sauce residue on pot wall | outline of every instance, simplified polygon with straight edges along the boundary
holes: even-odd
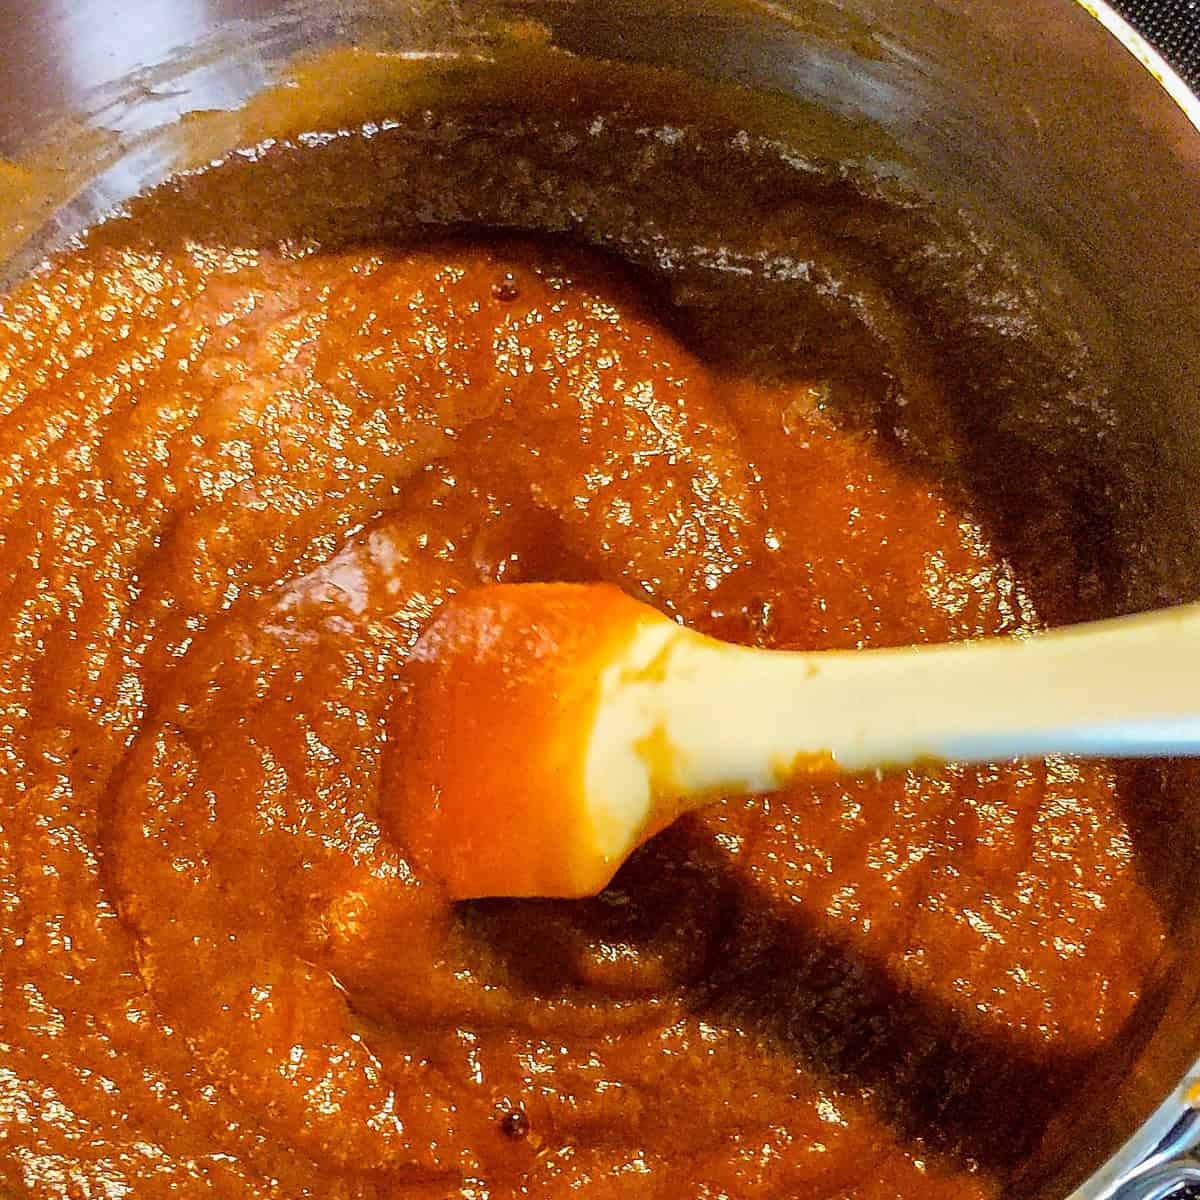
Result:
[[[1106,424],[1102,386],[1075,332],[982,234],[855,166],[751,131],[693,96],[667,121],[675,86],[638,72],[614,105],[613,74],[557,60],[544,75],[458,66],[450,92],[361,127],[266,144],[150,195],[8,296],[0,310],[0,538],[8,580],[0,597],[0,929],[0,1181],[36,1196],[725,1196],[995,1196],[1054,1111],[1118,1039],[1152,979],[1163,931],[1135,867],[1114,767],[1055,761],[853,779],[728,800],[656,838],[595,901],[447,904],[377,821],[380,764],[409,646],[446,595],[481,580],[606,579],[719,637],[778,647],[887,645],[1018,631],[1097,600],[1096,520],[1063,499],[1073,445],[1048,414],[1065,404],[1080,444]],[[1026,415],[1011,444],[988,439],[987,412]]]

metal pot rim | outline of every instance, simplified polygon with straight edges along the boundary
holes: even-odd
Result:
[[[1194,92],[1178,73],[1148,41],[1121,15],[1105,0],[1075,0],[1088,14],[1102,25],[1152,76],[1174,101],[1193,125],[1200,131],[1200,95]]]

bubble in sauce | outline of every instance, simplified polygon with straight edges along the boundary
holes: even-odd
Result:
[[[499,301],[509,303],[516,301],[520,296],[520,287],[513,272],[507,270],[499,279],[492,284],[491,291],[493,298]]]
[[[827,380],[799,386],[782,412],[782,423],[785,434],[792,436],[802,433],[811,427],[812,421],[826,410],[829,404],[832,388]]]

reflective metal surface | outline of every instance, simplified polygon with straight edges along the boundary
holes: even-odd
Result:
[[[1133,368],[1152,380],[1153,401],[1135,415],[1158,466],[1146,498],[1145,537],[1180,574],[1162,585],[1187,592],[1200,567],[1200,252],[1200,137],[1180,106],[1198,112],[1192,95],[1110,10],[1063,0],[764,0],[739,6],[720,0],[399,0],[343,4],[312,0],[10,0],[0,10],[0,155],[37,167],[8,199],[7,279],[24,273],[52,248],[180,164],[176,121],[190,111],[235,108],[261,89],[293,55],[348,40],[429,53],[487,41],[479,18],[495,11],[542,20],[557,44],[576,53],[677,66],[695,73],[787,92],[883,126],[963,201],[1023,230],[1068,261],[1108,317],[1126,331],[1121,350]],[[1176,956],[1164,965],[1163,1001],[1133,1034],[1107,1078],[1080,1093],[1078,1107],[1047,1132],[1042,1149],[1018,1181],[1019,1194],[1090,1200],[1157,1200],[1200,1178],[1200,971],[1199,895],[1171,912]],[[1179,807],[1180,836],[1200,830],[1200,789]]]
[[[1200,1194],[1200,1110],[1193,1106],[1196,1098],[1195,1082],[1190,1080],[1185,1083],[1182,1095],[1171,1098],[1132,1140],[1123,1153],[1105,1166],[1077,1194],[1078,1198],[1110,1196],[1115,1200],[1164,1200],[1168,1197],[1185,1197],[1189,1200]],[[1143,1145],[1160,1121],[1173,1121],[1166,1134],[1146,1152]]]

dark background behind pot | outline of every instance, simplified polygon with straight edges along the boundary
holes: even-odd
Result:
[[[1164,56],[1180,73],[1194,90],[1200,89],[1200,0],[1119,0],[1114,6],[1149,39]]]

